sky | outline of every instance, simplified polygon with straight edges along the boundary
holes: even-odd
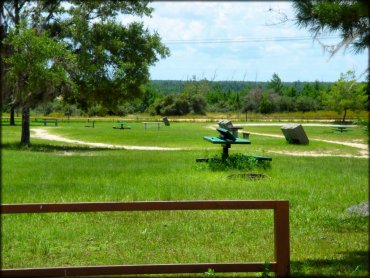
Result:
[[[332,58],[317,41],[313,41],[311,34],[305,29],[299,29],[292,20],[294,13],[292,5],[289,1],[156,1],[149,4],[155,9],[151,17],[144,17],[139,19],[152,32],[158,32],[164,44],[170,49],[171,55],[164,59],[158,61],[150,70],[152,80],[175,80],[204,79],[218,81],[269,81],[275,72],[283,82],[306,81],[314,81],[333,82],[339,79],[341,74],[350,70],[354,71],[361,81],[365,80],[364,72],[368,66],[368,50],[356,55],[349,50],[341,50]],[[338,34],[329,34],[322,38],[322,42],[326,44],[334,44],[340,41]],[[121,23],[125,24],[138,19],[129,15],[120,16]],[[289,20],[282,24],[284,13]]]

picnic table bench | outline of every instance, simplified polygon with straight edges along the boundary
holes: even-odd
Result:
[[[131,129],[131,127],[126,124],[128,123],[124,122],[117,122],[116,126],[112,127],[115,129],[123,129],[121,130],[126,129]]]

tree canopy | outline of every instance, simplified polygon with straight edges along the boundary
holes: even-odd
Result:
[[[140,22],[135,22],[125,25],[120,22],[119,16],[131,15],[140,16],[150,16],[153,9],[148,6],[149,1],[81,1],[41,0],[37,1],[25,0],[6,1],[0,4],[1,28],[1,56],[6,63],[1,78],[2,82],[5,74],[10,85],[16,80],[20,84],[23,80],[27,80],[27,86],[10,86],[2,89],[2,94],[7,95],[13,104],[20,105],[26,119],[30,115],[22,108],[29,108],[48,100],[52,88],[54,97],[59,96],[66,102],[76,104],[83,109],[87,109],[90,105],[100,105],[105,107],[109,110],[113,110],[126,101],[140,96],[143,90],[142,86],[149,80],[149,67],[155,64],[159,59],[169,56],[169,49],[162,44],[158,33],[152,33]],[[64,67],[65,72],[57,65],[62,64],[63,59],[59,54],[62,49],[65,53],[64,58],[74,57],[74,67]],[[18,57],[35,57],[34,64],[27,68],[23,73],[18,70],[30,59],[23,61]],[[57,90],[60,80],[73,86],[73,90]],[[22,120],[22,139],[24,134],[29,133],[29,123]],[[21,41],[27,37],[27,44],[23,49],[20,45]],[[39,57],[35,51],[39,44],[46,46],[40,48]],[[21,142],[21,144],[30,144],[29,139]],[[40,71],[46,74],[40,76]],[[52,73],[52,78],[46,79]]]
[[[367,99],[365,84],[357,83],[355,73],[351,71],[344,74],[342,73],[338,81],[334,83],[331,89],[326,96],[325,102],[330,108],[339,113],[344,113],[343,115],[342,122],[345,122],[346,115],[348,110],[356,111],[363,110],[365,107]]]
[[[338,32],[341,37],[342,41],[334,46],[326,46],[326,49],[333,55],[341,48],[350,48],[356,53],[361,53],[369,46],[370,40],[369,13],[369,2],[365,0],[353,0],[349,1],[345,0],[294,0],[293,4],[296,14],[295,18],[297,25],[303,28],[307,28],[313,35],[315,39],[320,35],[328,33]]]

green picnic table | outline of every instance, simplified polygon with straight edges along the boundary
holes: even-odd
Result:
[[[347,126],[339,125],[335,125],[337,126],[333,126],[333,130],[335,131],[344,132],[350,131],[349,127]]]
[[[226,129],[222,128],[217,128],[217,130],[220,134],[220,136],[219,137],[211,136],[203,136],[204,140],[208,141],[214,144],[219,144],[223,146],[222,159],[224,160],[229,157],[228,150],[232,144],[251,144],[250,140],[235,137],[231,132]]]
[[[126,122],[117,122],[117,125],[114,127],[112,128],[117,129],[131,129],[130,125],[129,127]]]

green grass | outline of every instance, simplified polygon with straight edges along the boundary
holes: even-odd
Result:
[[[145,131],[142,123],[130,123],[132,130],[113,130],[114,122],[97,123],[94,129],[84,127],[83,123],[61,123],[59,127],[46,127],[51,133],[78,140],[127,145],[138,145],[188,148],[181,151],[140,151],[99,149],[32,138],[31,148],[19,148],[17,144],[20,134],[20,127],[2,127],[2,203],[64,202],[174,200],[290,200],[291,272],[293,276],[368,276],[368,218],[348,214],[346,208],[368,200],[368,159],[336,157],[296,157],[270,153],[269,150],[294,151],[332,151],[336,154],[358,154],[354,148],[312,140],[308,146],[288,145],[284,139],[251,135],[252,144],[245,146],[232,146],[230,152],[265,154],[273,157],[270,168],[249,170],[267,175],[265,179],[252,180],[228,177],[246,172],[241,170],[212,171],[203,164],[194,162],[197,157],[210,157],[221,153],[221,148],[203,140],[203,135],[216,135],[216,131],[206,128],[210,123],[174,123],[157,131],[153,128]],[[171,263],[269,261],[273,260],[273,218],[271,211],[199,211],[195,212],[135,212],[2,215],[1,246],[3,268],[79,265],[133,264],[138,263]],[[306,127],[306,131],[310,138],[340,141],[360,140],[365,143],[368,137],[359,127],[345,134],[332,133],[321,127]],[[253,132],[281,134],[279,127],[247,127]]]

